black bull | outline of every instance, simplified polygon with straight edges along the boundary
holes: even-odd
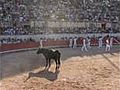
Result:
[[[46,64],[45,69],[49,69],[51,65],[51,59],[54,59],[56,64],[56,70],[59,69],[60,65],[60,61],[61,53],[57,50],[55,50],[55,51],[51,49],[40,48],[37,50],[37,54],[43,54],[44,55],[46,60]]]

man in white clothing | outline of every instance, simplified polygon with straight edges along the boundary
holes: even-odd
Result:
[[[102,48],[103,42],[102,41],[102,37],[99,37],[98,44],[98,48]]]
[[[109,39],[106,39],[106,46],[105,51],[110,51],[110,44]]]
[[[87,37],[87,44],[88,48],[92,48],[91,47],[90,44],[91,46],[91,41],[90,37]]]
[[[114,46],[113,45],[113,36],[111,36],[110,41],[110,47]]]
[[[40,48],[43,48],[43,41],[41,37],[40,40]]]
[[[73,46],[73,41],[72,36],[69,40],[69,47],[72,48]]]
[[[84,37],[83,41],[83,45],[81,49],[82,51],[86,50],[84,51],[88,51],[86,45],[86,39]]]
[[[74,40],[73,44],[73,48],[76,48],[77,46],[77,37],[75,37]]]

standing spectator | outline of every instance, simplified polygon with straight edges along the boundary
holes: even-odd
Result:
[[[98,48],[102,48],[103,43],[102,40],[102,36],[100,36],[98,40]]]
[[[72,48],[73,46],[73,39],[74,38],[70,37],[69,42],[69,47]]]
[[[81,49],[82,51],[86,50],[84,51],[88,51],[86,45],[86,38],[84,38],[83,41],[83,45]]]
[[[91,46],[91,41],[90,37],[87,37],[87,44],[88,48],[92,48],[91,47],[90,44]]]
[[[73,44],[73,48],[76,48],[77,46],[77,37],[75,37],[74,40]]]
[[[113,45],[113,36],[111,36],[110,41],[110,47],[114,46]]]
[[[43,40],[44,39],[40,38],[40,48],[43,48]]]
[[[110,44],[109,39],[110,38],[106,39],[106,46],[105,51],[110,51]]]

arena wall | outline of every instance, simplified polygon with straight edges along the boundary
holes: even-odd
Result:
[[[87,34],[83,35],[85,34],[78,35],[80,34],[72,34],[66,35],[68,34],[59,35],[55,35],[55,34],[53,35],[44,36],[42,35],[37,35],[35,36],[31,35],[25,36],[27,35],[23,36],[12,36],[10,37],[21,38],[25,39],[23,38],[33,37],[34,39],[38,38],[36,41],[32,41],[19,43],[9,44],[4,44],[0,46],[0,53],[11,52],[23,50],[34,49],[39,47],[40,45],[39,40],[40,42],[39,38],[42,37],[41,38],[45,37],[46,39],[47,40],[43,40],[43,46],[46,47],[68,47],[69,45],[69,39],[65,39],[65,37],[69,38],[70,37],[79,37],[77,40],[77,45],[80,46],[82,45],[82,41],[83,37],[85,37],[90,36],[90,37],[94,36],[95,37],[91,39],[91,45],[98,45],[98,42],[96,38],[97,37],[102,35],[103,36],[109,35],[107,34],[89,34],[89,35]],[[119,37],[119,41],[120,39],[119,34],[112,34],[112,36]],[[7,38],[10,36],[1,36],[1,38]],[[114,41],[114,44],[118,44],[118,43]],[[105,43],[105,42],[103,39],[104,43]],[[62,38],[64,39],[59,39]]]

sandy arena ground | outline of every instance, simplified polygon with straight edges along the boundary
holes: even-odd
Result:
[[[81,52],[80,47],[74,48],[75,49],[69,48],[55,48],[58,49],[62,54],[62,63],[61,67],[59,71],[55,72],[55,65],[54,61],[49,71],[44,71],[43,68],[44,64],[45,66],[45,61],[43,56],[41,55],[36,55],[36,51],[29,51],[13,53],[3,54],[1,56],[0,70],[1,76],[0,86],[0,90],[120,90],[120,60],[120,51],[118,46],[114,46],[110,52],[105,52],[103,47],[101,50],[96,47],[92,47],[90,51],[88,52]],[[31,77],[26,81],[24,80],[26,80],[29,75]]]

